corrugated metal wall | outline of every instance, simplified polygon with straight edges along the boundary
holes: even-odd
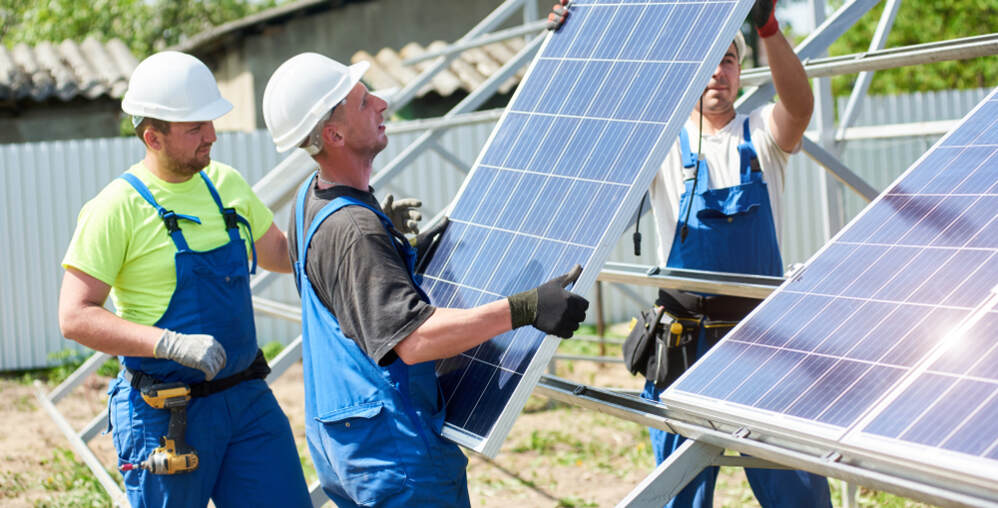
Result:
[[[49,363],[51,354],[68,348],[83,349],[60,336],[56,316],[58,292],[63,272],[59,264],[75,226],[76,216],[83,203],[144,154],[140,143],[134,137],[0,146],[0,238],[5,246],[0,251],[0,370],[31,368]],[[787,263],[804,261],[825,242],[821,234],[817,180],[824,173],[805,156],[793,157],[788,173],[787,208],[784,235],[784,259]],[[872,125],[960,118],[987,93],[988,89],[870,98],[856,125]],[[936,135],[915,138],[853,141],[848,144],[844,162],[878,188],[885,187],[936,141]],[[448,204],[466,176],[435,153],[428,151],[385,188],[378,189],[380,196],[389,191],[401,196],[416,196],[424,200],[424,215],[431,217]],[[241,170],[252,184],[281,160],[264,130],[251,133],[221,133],[212,156]],[[445,134],[439,142],[470,167],[492,129],[492,123],[461,126]],[[611,260],[643,264],[654,264],[654,234],[650,214],[642,220],[643,256],[634,257],[629,228],[612,255]],[[276,340],[286,343],[298,335],[298,326],[275,318],[259,317],[257,323],[261,342]],[[635,304],[610,287],[604,289],[605,318],[609,321],[627,320],[635,310]],[[380,168],[415,139],[419,133],[393,134],[388,147],[375,162]],[[291,277],[283,277],[263,293],[267,297],[294,303],[298,302]],[[844,204],[850,218],[861,210],[864,203],[847,191]],[[287,208],[277,211],[277,224],[284,229],[288,222]],[[653,290],[640,288],[638,292],[651,303]]]

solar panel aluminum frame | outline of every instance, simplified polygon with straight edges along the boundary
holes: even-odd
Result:
[[[590,259],[572,290],[579,293],[587,291],[596,280],[600,270],[628,223],[638,202],[645,193],[667,152],[678,137],[680,129],[728,46],[734,34],[740,27],[752,4],[753,0],[730,0],[733,7],[722,26],[717,27],[705,58],[698,64],[688,87],[682,94],[678,102],[678,109],[670,116],[644,161],[632,185],[626,193],[608,227],[604,232]],[[443,436],[477,453],[491,458],[497,455],[502,444],[554,354],[561,339],[548,335],[532,357],[522,377],[500,415],[486,436],[482,438],[447,421],[442,431]],[[445,213],[449,216],[462,197],[469,183],[475,175],[498,132],[502,129],[510,110],[508,106],[476,159],[468,176]],[[544,57],[546,48],[558,33],[549,34],[509,103],[514,105],[526,82],[530,80],[538,61]],[[577,1],[572,6],[619,4],[623,2]]]
[[[941,339],[861,416],[850,427],[844,428],[783,414],[761,410],[731,402],[683,392],[670,388],[663,393],[661,399],[678,419],[718,428],[746,428],[755,439],[783,446],[789,450],[814,452],[818,448],[837,461],[859,467],[870,472],[870,476],[885,475],[908,479],[935,486],[943,491],[961,493],[998,506],[998,463],[934,447],[923,446],[911,442],[864,433],[863,428],[886,404],[891,396],[898,393],[938,357],[946,341]],[[801,271],[805,270],[856,223],[886,197],[884,192],[873,201],[806,262]],[[893,182],[886,189],[893,189],[958,130],[959,126],[939,140]],[[729,333],[732,338],[762,310],[768,301],[780,294],[784,288],[793,282],[792,276]],[[960,121],[961,126],[987,103],[998,100],[998,87]],[[984,313],[998,311],[992,307],[996,293],[992,293],[976,312],[978,318]],[[968,329],[976,314],[972,313],[962,321],[961,328]],[[674,387],[695,372],[695,366],[676,381]],[[965,499],[953,497],[952,502],[965,505]],[[715,346],[703,359],[716,353],[720,349]]]

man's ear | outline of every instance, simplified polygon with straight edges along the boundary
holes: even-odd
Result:
[[[342,131],[342,126],[336,122],[327,122],[322,131],[323,146],[340,146],[344,143],[344,139]]]
[[[143,134],[143,139],[148,147],[154,150],[159,150],[163,148],[162,139],[162,133],[161,133],[153,128],[146,128]]]

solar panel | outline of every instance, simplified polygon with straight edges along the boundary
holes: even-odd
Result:
[[[663,395],[663,402],[691,413],[754,424],[775,434],[809,435],[831,448],[877,457],[892,468],[910,467],[993,489],[998,473],[998,253],[998,88],[912,167]]]
[[[665,2],[581,1],[573,3],[567,23],[545,42],[449,211],[450,225],[424,275],[424,286],[435,305],[464,308],[482,304],[534,287],[580,263],[585,269],[575,288],[580,291],[590,286],[649,184],[657,167],[749,9],[750,0]],[[496,338],[458,356],[437,362],[437,372],[448,404],[444,436],[485,455],[494,456],[559,343],[528,326]]]

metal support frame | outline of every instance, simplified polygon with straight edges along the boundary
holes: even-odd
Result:
[[[657,496],[675,492],[705,466],[715,463],[706,459],[718,450],[734,450],[765,462],[751,463],[751,467],[764,467],[767,461],[783,468],[801,469],[941,506],[969,506],[998,508],[998,488],[982,489],[964,489],[954,483],[942,482],[928,483],[907,471],[889,475],[868,466],[868,458],[836,450],[804,440],[770,438],[746,428],[692,416],[681,409],[642,399],[634,395],[607,389],[588,386],[552,376],[542,376],[535,393],[563,402],[594,410],[643,425],[682,435],[699,444],[689,446],[695,451],[665,467],[657,468],[617,506],[661,506],[666,498]],[[729,456],[717,460],[718,465],[728,465]],[[657,499],[654,505],[645,501],[651,498]]]
[[[866,94],[873,77],[873,73],[869,71],[863,71],[858,75],[846,107],[840,119],[839,128],[836,132],[836,138],[844,134],[845,129],[852,124],[858,111],[858,108]],[[895,20],[897,11],[900,5],[900,0],[888,0],[877,27],[869,48],[871,52],[884,48],[888,36]],[[840,152],[843,147],[842,142],[838,142]]]

